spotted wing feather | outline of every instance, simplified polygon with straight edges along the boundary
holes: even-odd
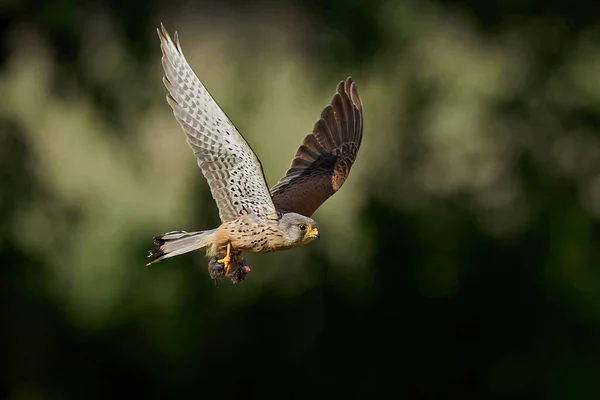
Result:
[[[314,126],[312,134],[307,135],[298,150],[287,173],[276,185],[271,188],[271,193],[276,209],[283,211],[290,211],[309,216],[342,186],[349,174],[351,168],[355,161],[362,140],[363,126],[363,105],[355,84],[350,77],[346,81],[340,82],[337,87],[337,91],[330,104],[322,112],[321,117]]]
[[[260,162],[250,147],[195,74],[185,59],[176,32],[173,41],[161,23],[161,28],[157,30],[163,55],[162,63],[165,74],[163,81],[168,91],[167,100],[176,118],[186,135],[188,144],[197,158],[198,165],[208,182],[213,197],[217,205],[222,222],[232,220],[241,215],[252,213],[260,216],[271,215],[276,212],[269,193]]]

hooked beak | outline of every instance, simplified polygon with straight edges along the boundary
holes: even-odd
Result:
[[[311,231],[306,234],[306,236],[307,238],[318,239],[320,238],[320,236],[318,228],[314,227],[316,228],[312,228]]]

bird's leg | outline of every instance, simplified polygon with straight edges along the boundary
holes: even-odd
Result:
[[[225,257],[216,261],[219,263],[221,263],[224,265],[224,269],[225,273],[228,273],[231,262],[231,245],[229,242],[227,245],[227,251]]]

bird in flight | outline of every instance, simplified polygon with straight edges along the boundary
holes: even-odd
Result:
[[[213,278],[227,276],[235,282],[242,280],[250,270],[241,256],[242,252],[263,253],[290,249],[305,245],[320,237],[319,226],[311,217],[320,205],[341,188],[348,176],[361,144],[363,129],[363,106],[356,85],[350,77],[338,84],[331,103],[324,108],[319,119],[298,149],[286,174],[269,191],[259,159],[192,70],[185,58],[176,31],[173,40],[162,24],[157,30],[162,50],[163,82],[168,92],[166,99],[185,134],[189,146],[195,154],[199,168],[206,179],[219,211],[221,225],[215,229],[193,232],[175,231],[154,237],[155,246],[148,257],[153,259],[148,265],[195,250],[203,250],[210,259],[209,270]]]

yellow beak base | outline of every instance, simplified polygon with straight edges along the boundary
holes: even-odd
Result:
[[[306,235],[307,238],[315,239],[319,239],[320,238],[320,234],[318,228],[314,227],[316,228],[312,228]]]

